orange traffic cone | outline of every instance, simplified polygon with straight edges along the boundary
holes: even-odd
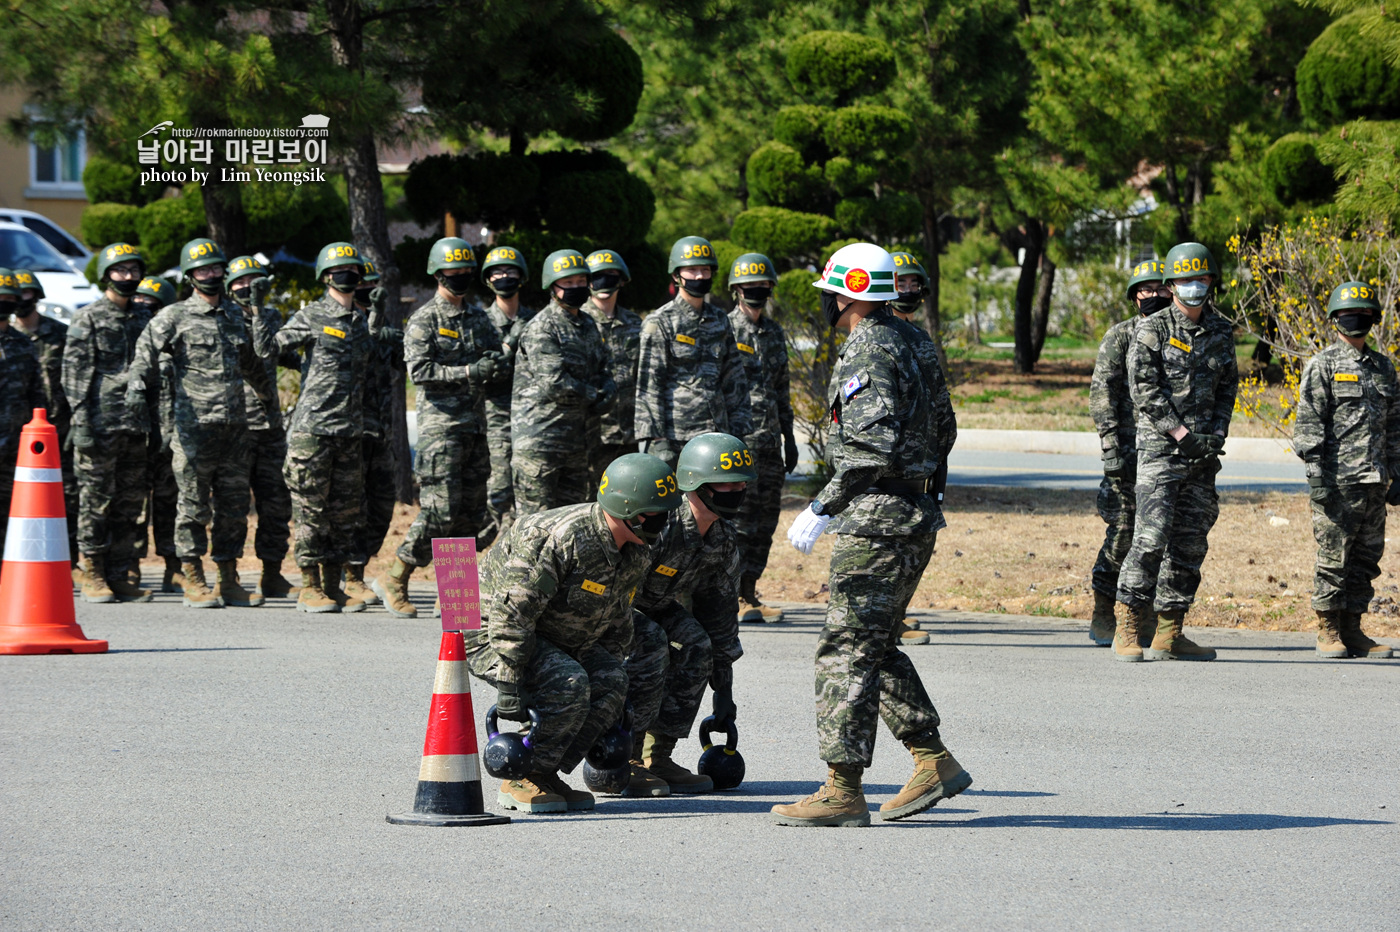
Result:
[[[406,814],[385,816],[389,823],[436,826],[478,826],[510,823],[510,817],[484,813],[474,717],[464,659],[464,641],[460,631],[443,632],[422,762],[413,811]]]
[[[0,575],[0,654],[89,653],[107,652],[108,641],[87,639],[75,619],[70,559],[57,431],[41,408],[35,408],[33,420],[21,431],[11,508],[3,552],[4,565]]]

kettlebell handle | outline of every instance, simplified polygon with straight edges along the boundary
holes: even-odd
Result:
[[[701,721],[698,733],[703,750],[709,750],[713,745],[710,736],[720,728],[715,718],[712,714]],[[726,739],[724,750],[731,753],[737,749],[738,734],[736,723],[731,720],[725,724]]]
[[[532,747],[532,736],[542,723],[542,718],[537,709],[527,707],[526,711],[530,721],[530,730],[522,735],[522,743],[527,748]],[[500,733],[498,725],[498,709],[494,703],[488,710],[485,721],[488,741],[497,737]]]

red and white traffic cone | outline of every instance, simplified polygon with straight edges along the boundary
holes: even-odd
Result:
[[[47,419],[44,408],[35,408],[33,420],[21,430],[12,500],[4,547],[4,565],[0,575],[0,654],[90,653],[107,652],[108,641],[87,639],[75,619],[70,558],[57,430]]]
[[[468,678],[465,668],[463,636],[460,631],[443,632],[426,737],[413,812],[385,817],[392,824],[439,826],[478,826],[510,823],[509,817],[484,813],[475,725]]]

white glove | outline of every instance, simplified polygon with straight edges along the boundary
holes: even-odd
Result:
[[[832,519],[830,515],[817,515],[809,506],[800,513],[790,527],[787,533],[788,540],[796,549],[805,554],[810,554],[817,539],[825,530]]]

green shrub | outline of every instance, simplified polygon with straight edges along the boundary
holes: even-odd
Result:
[[[797,150],[781,142],[770,140],[753,152],[747,162],[745,175],[751,200],[757,206],[772,206],[793,207],[804,206],[822,190],[822,176],[820,167],[805,165],[801,156]]]
[[[433,278],[425,272],[431,246],[439,237],[431,235],[423,238],[407,237],[393,248],[394,261],[400,270],[401,279],[404,283],[425,286],[433,284]]]
[[[282,248],[301,259],[312,260],[322,246],[334,241],[349,241],[352,237],[348,205],[332,184],[309,184],[296,186],[266,182],[252,182],[242,185],[242,201],[247,219],[247,246],[249,253],[261,251],[270,256]]]
[[[786,63],[787,76],[800,91],[829,94],[839,102],[881,90],[892,81],[896,73],[896,64],[893,51],[889,44],[881,40],[847,32],[815,31],[799,37],[789,46]]]
[[[1265,153],[1261,167],[1262,179],[1285,206],[1302,201],[1322,201],[1330,199],[1337,186],[1332,170],[1319,159],[1315,136],[1303,133],[1291,133],[1277,139]]]
[[[576,116],[557,128],[558,133],[567,138],[583,141],[607,139],[620,133],[630,125],[635,114],[644,86],[643,67],[640,57],[625,39],[610,28],[596,29],[592,42],[584,41],[588,48],[586,54],[579,56],[569,69],[569,79],[579,86],[576,95],[579,105]]]
[[[155,200],[141,208],[136,216],[141,248],[151,271],[159,272],[179,263],[179,249],[190,239],[207,234],[206,221],[202,200],[198,186],[192,185],[187,187],[181,196]]]
[[[833,151],[860,160],[870,160],[882,152],[885,158],[894,158],[909,146],[913,138],[913,122],[905,113],[890,107],[864,104],[837,109],[824,124],[824,138]]]
[[[735,218],[731,233],[732,239],[746,249],[761,252],[771,257],[805,257],[814,261],[823,244],[830,241],[837,231],[836,221],[826,216],[800,212],[779,207],[763,206],[744,211]]]
[[[84,210],[80,220],[79,233],[83,241],[94,251],[114,242],[136,243],[140,239],[137,224],[138,208],[125,203],[93,203]]]
[[[140,174],[136,167],[93,155],[87,162],[82,175],[82,180],[87,199],[91,204],[108,203],[127,205],[140,205],[148,199],[140,186]]]
[[[625,170],[571,172],[554,175],[546,184],[542,201],[542,218],[547,230],[568,234],[579,240],[609,244],[638,242],[646,236],[655,210],[654,196],[647,184]]]
[[[825,156],[824,125],[830,111],[826,108],[814,105],[800,104],[780,109],[774,119],[772,130],[775,139],[798,151],[806,162],[823,161]]]
[[[1380,14],[1373,9],[1364,9],[1337,19],[1312,43],[1296,70],[1298,100],[1305,115],[1323,126],[1359,118],[1390,119],[1400,117],[1400,69],[1387,60],[1385,48],[1369,33],[1369,28]]]

